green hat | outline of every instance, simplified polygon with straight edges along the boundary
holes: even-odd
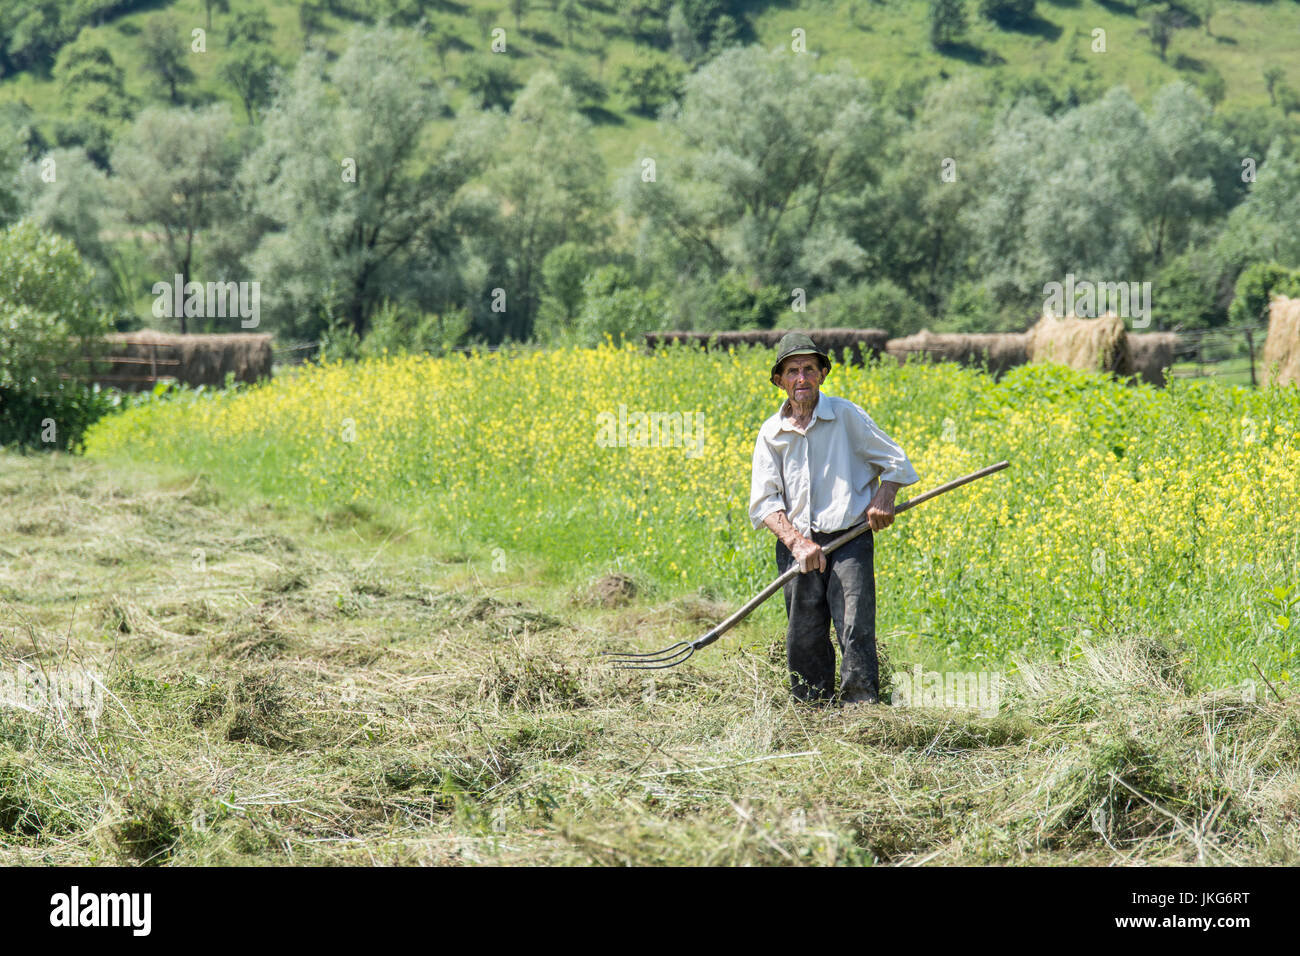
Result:
[[[815,344],[807,334],[800,332],[790,332],[783,336],[776,348],[776,358],[771,371],[771,380],[774,385],[779,385],[777,374],[782,362],[791,356],[807,354],[814,354],[820,356],[822,369],[830,370],[831,362],[826,351]]]

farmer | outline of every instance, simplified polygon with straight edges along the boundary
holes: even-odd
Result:
[[[907,456],[856,403],[820,392],[831,365],[829,356],[804,333],[791,332],[779,341],[770,380],[788,396],[778,411],[761,426],[754,450],[749,515],[755,529],[764,524],[777,536],[776,559],[781,574],[797,563],[801,573],[783,587],[788,621],[786,646],[792,693],[797,700],[825,701],[834,697],[835,653],[828,631],[833,620],[842,655],[840,698],[844,703],[879,703],[878,663],[875,636],[875,588],[873,562],[873,534],[894,522],[896,489],[919,480]],[[828,555],[821,549],[840,533],[866,520],[872,529]]]

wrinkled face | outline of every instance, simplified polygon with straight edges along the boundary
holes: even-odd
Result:
[[[778,370],[778,383],[785,391],[791,402],[810,402],[814,404],[818,401],[820,385],[824,382],[827,372],[822,366],[818,355],[797,355],[786,359]]]

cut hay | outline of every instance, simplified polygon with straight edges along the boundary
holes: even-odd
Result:
[[[731,350],[742,347],[761,347],[772,349],[778,344],[782,337],[792,331],[804,331],[839,364],[863,365],[868,360],[884,354],[889,334],[881,329],[827,329],[795,330],[781,329],[730,331],[669,331],[644,333],[648,352],[672,344],[694,345],[705,349]]]
[[[1053,362],[1081,370],[1109,372],[1117,376],[1131,376],[1134,372],[1128,334],[1122,320],[1113,313],[1094,319],[1069,317],[1060,319],[1047,314],[1028,331],[1028,352],[1030,362]]]
[[[1300,299],[1292,299],[1282,295],[1271,299],[1269,313],[1270,317],[1267,337],[1263,353],[1264,374],[1266,382],[1300,385]]]
[[[105,335],[106,353],[96,364],[100,371],[91,376],[93,381],[130,391],[149,390],[159,379],[172,379],[190,386],[224,386],[228,374],[233,373],[235,382],[250,383],[271,377],[272,357],[272,336],[268,334],[195,334],[179,335],[147,330],[125,333]]]
[[[934,333],[924,329],[914,335],[888,340],[886,351],[902,365],[913,354],[935,362],[954,362],[960,365],[984,368],[995,376],[1000,376],[1013,367],[1026,364],[1028,360],[1027,333]]]
[[[1131,357],[1135,372],[1143,382],[1158,386],[1164,386],[1167,381],[1167,372],[1173,365],[1176,353],[1181,343],[1181,337],[1175,332],[1155,332],[1153,333],[1129,333],[1128,338]]]

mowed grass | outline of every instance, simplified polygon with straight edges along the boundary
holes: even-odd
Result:
[[[222,490],[200,474],[65,457],[2,454],[0,463],[0,663],[6,676],[25,666],[57,676],[93,669],[106,687],[102,712],[0,706],[0,864],[596,864],[1295,863],[1300,853],[1300,712],[1287,685],[1192,692],[1179,649],[1129,630],[1081,644],[1073,658],[1025,662],[1011,678],[995,717],[937,708],[808,709],[788,702],[778,626],[753,621],[679,670],[648,676],[606,670],[595,652],[697,632],[726,610],[706,597],[543,583],[529,566],[459,553],[454,543],[360,517],[350,509],[293,510]]]

